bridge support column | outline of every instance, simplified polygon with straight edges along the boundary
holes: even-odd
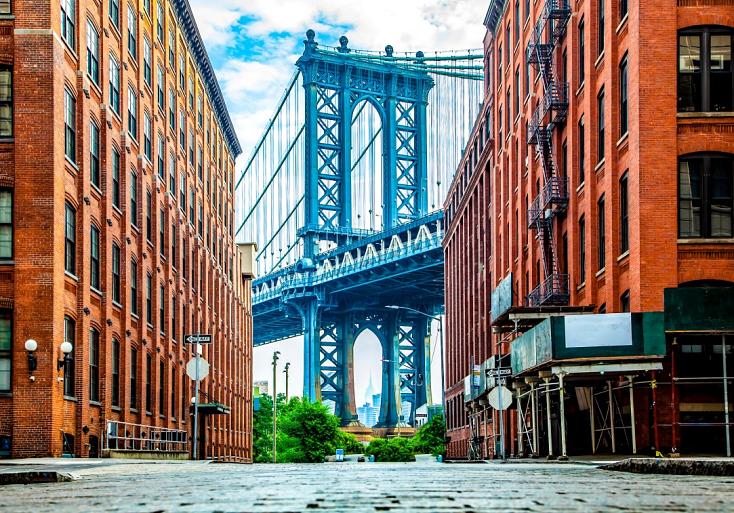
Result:
[[[382,388],[380,417],[377,427],[394,427],[398,425],[401,413],[400,394],[400,361],[398,314],[390,313],[385,317],[384,332],[382,370]]]
[[[311,401],[321,401],[320,366],[320,353],[321,337],[318,320],[318,298],[313,298],[304,302],[300,309],[303,323],[304,339],[304,380],[303,397],[307,398]]]

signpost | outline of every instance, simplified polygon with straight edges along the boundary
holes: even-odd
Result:
[[[193,446],[193,459],[196,460],[198,451],[198,414],[199,396],[200,380],[208,376],[210,369],[209,363],[201,358],[201,344],[210,344],[213,337],[209,334],[190,334],[184,336],[184,344],[195,344],[194,357],[187,363],[186,370],[188,376],[195,381],[194,413]]]
[[[502,459],[505,460],[504,418],[504,410],[508,408],[512,401],[512,393],[505,387],[506,377],[512,375],[512,369],[509,367],[498,367],[487,370],[488,376],[494,379],[497,384],[488,394],[488,400],[491,406],[499,411],[500,437],[500,454]]]

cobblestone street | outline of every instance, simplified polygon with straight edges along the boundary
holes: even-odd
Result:
[[[734,511],[731,495],[734,478],[718,478],[632,474],[603,471],[587,465],[567,464],[439,464],[428,461],[410,464],[384,464],[354,463],[311,465],[235,465],[190,463],[89,465],[60,469],[77,475],[79,480],[68,483],[5,486],[0,489],[0,511],[5,512],[147,512],[227,512],[380,511],[406,512],[419,511],[454,512],[509,511],[559,512],[626,511],[644,512],[673,511],[719,512]]]

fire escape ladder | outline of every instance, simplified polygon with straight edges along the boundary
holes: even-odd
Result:
[[[553,133],[556,126],[566,121],[568,110],[568,83],[557,77],[554,71],[554,55],[556,47],[564,35],[571,12],[568,0],[545,0],[543,11],[534,28],[526,52],[527,60],[539,73],[543,86],[543,94],[534,111],[529,124],[527,142],[535,147],[542,166],[544,178],[543,186],[528,208],[528,228],[535,231],[542,254],[544,278],[527,297],[527,303],[532,306],[569,304],[568,274],[561,274],[553,236],[554,218],[564,213],[568,203],[568,187],[566,178],[558,175],[553,152]]]

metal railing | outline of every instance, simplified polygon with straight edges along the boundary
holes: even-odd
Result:
[[[152,451],[167,452],[189,452],[187,431],[116,421],[106,421],[106,431],[103,441],[103,450],[138,452],[148,452]]]
[[[568,304],[569,298],[569,274],[554,273],[549,276],[534,289],[527,297],[529,306],[536,307],[544,305],[563,305]]]

